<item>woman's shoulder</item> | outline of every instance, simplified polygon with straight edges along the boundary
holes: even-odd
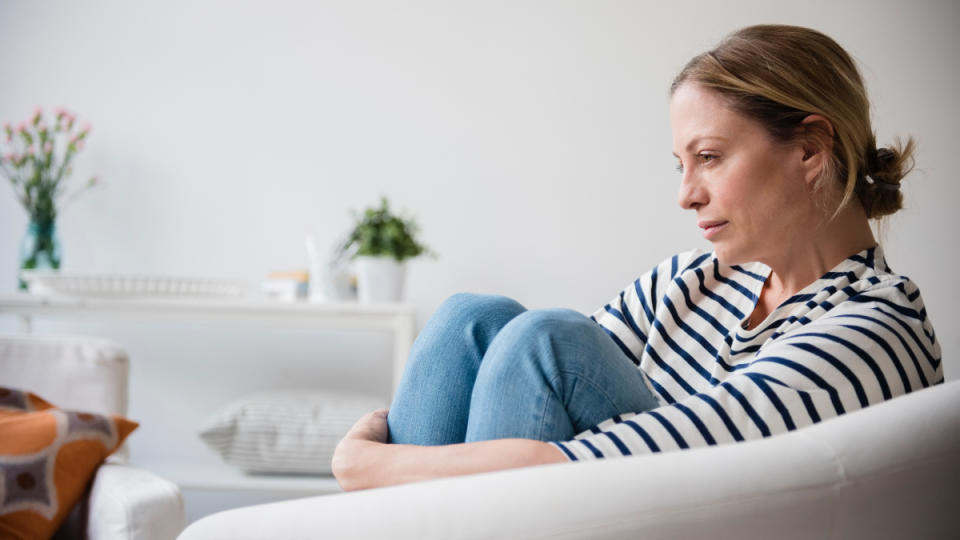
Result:
[[[933,356],[939,357],[939,345],[918,284],[907,276],[893,271],[879,247],[855,255],[848,259],[853,263],[844,273],[835,272],[836,286],[824,289],[832,293],[819,305],[828,307],[815,322],[813,326],[830,325],[840,325],[846,327],[851,325],[870,330],[878,334],[893,333],[920,341]]]
[[[904,308],[912,308],[912,312],[925,313],[925,309],[918,285],[906,275],[895,272],[889,265],[885,254],[881,248],[877,246],[852,255],[839,268],[842,272],[833,271],[830,275],[844,278],[850,282],[839,291],[845,293],[849,301],[862,304],[869,304],[894,302],[895,304]]]
[[[777,340],[791,351],[798,346],[798,340],[807,342],[802,349],[821,358],[868,358],[888,374],[897,373],[914,381],[923,381],[923,386],[942,381],[942,351],[918,287],[909,277],[882,270],[874,274],[866,275],[823,300],[821,295],[816,298],[816,305],[801,317],[801,322],[782,334],[783,339]],[[768,347],[767,354],[775,354]]]
[[[898,320],[900,325],[907,325],[923,329],[932,336],[932,326],[929,320],[925,304],[918,284],[904,274],[882,273],[860,279],[852,283],[842,293],[847,297],[828,313],[828,316],[852,313],[863,313],[881,315],[891,320]]]

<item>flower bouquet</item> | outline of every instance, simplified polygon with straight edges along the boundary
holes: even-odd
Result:
[[[29,120],[12,127],[8,122],[3,125],[4,144],[0,149],[0,173],[8,179],[18,199],[29,215],[30,222],[21,246],[20,261],[21,270],[42,269],[57,270],[60,266],[60,248],[56,233],[56,221],[58,210],[64,207],[83,191],[96,185],[97,178],[93,177],[70,193],[66,193],[65,181],[71,175],[74,156],[81,150],[90,131],[89,123],[78,127],[75,115],[63,108],[55,110],[52,124],[45,120],[42,110],[38,107]],[[22,290],[26,288],[25,282],[20,280],[19,285]]]

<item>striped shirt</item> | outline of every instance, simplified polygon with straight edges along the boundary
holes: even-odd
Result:
[[[620,414],[565,442],[551,442],[573,460],[626,456],[751,440],[789,431],[944,381],[940,349],[917,286],[905,276],[893,274],[878,246],[853,255],[777,307],[762,323],[747,331],[741,325],[754,309],[770,268],[760,263],[729,266],[720,263],[714,254],[696,250],[671,257],[643,275],[592,316],[643,373],[661,406],[645,412]]]

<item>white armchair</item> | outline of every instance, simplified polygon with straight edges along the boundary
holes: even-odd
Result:
[[[86,337],[0,337],[0,384],[31,391],[62,408],[117,415],[127,415],[129,360],[124,350],[109,341]],[[168,540],[176,537],[183,528],[185,520],[182,496],[176,485],[147,471],[126,464],[123,447],[98,469],[87,498],[79,503],[57,535],[68,538],[86,538],[93,540]]]
[[[584,463],[552,465],[255,506],[221,512],[195,522],[182,533],[181,540],[306,539],[453,539],[508,538],[512,539],[735,538],[960,538],[960,380],[917,392],[796,431],[756,441],[654,455]]]

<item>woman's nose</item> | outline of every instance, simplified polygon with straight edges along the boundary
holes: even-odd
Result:
[[[695,209],[703,205],[707,202],[707,198],[706,193],[692,171],[684,171],[678,196],[679,205],[684,209]]]

